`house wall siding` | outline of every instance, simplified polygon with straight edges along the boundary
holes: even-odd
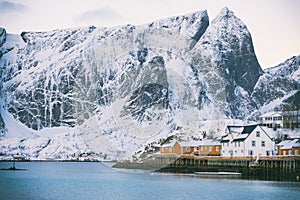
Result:
[[[196,148],[191,146],[191,147],[186,147],[182,147],[182,150],[183,154],[192,154],[197,148],[196,146]],[[189,148],[189,152],[188,149],[188,148]]]
[[[258,125],[252,132],[249,136],[245,141],[245,145],[246,155],[250,155],[249,154],[250,149],[252,151],[254,156],[258,155],[267,156],[267,151],[269,151],[269,155],[272,155],[272,151],[274,150],[274,143],[267,135]],[[257,138],[256,133],[258,130],[260,133],[260,137],[258,137]],[[263,147],[261,144],[262,140],[263,141],[265,142],[265,146]],[[252,141],[255,141],[255,147],[252,146]]]
[[[173,147],[173,152],[171,153],[177,153],[175,154],[181,155],[182,153],[181,145],[177,142],[176,142]]]
[[[199,150],[199,154],[202,155],[215,156],[219,156],[221,155],[221,151],[222,151],[221,145],[202,145],[204,146],[200,146]],[[217,149],[218,146],[218,151]]]
[[[252,155],[254,156],[258,155],[267,156],[267,150],[271,156],[274,149],[275,144],[272,140],[264,131],[260,126],[257,126],[251,133],[244,141],[232,141],[227,144],[228,143],[223,143],[222,148],[222,156],[247,156],[249,155],[249,151],[252,151]],[[260,136],[258,138],[256,135],[257,130],[258,131],[260,132]],[[265,142],[265,146],[263,148],[261,145],[262,140],[263,141]],[[252,146],[252,141],[255,141],[255,147]],[[238,145],[238,142],[240,142],[240,145]]]

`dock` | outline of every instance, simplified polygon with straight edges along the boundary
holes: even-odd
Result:
[[[164,166],[156,171],[163,172],[185,173],[206,172],[223,172],[242,173],[243,178],[255,178],[267,180],[299,180],[300,174],[300,156],[260,156],[259,158],[251,156],[237,157],[208,156],[197,156],[189,155],[173,156],[167,155],[169,156],[155,156],[154,163],[159,166]]]

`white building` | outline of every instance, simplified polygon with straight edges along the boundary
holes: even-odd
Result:
[[[295,110],[293,111],[287,111],[269,112],[264,114],[259,117],[260,123],[262,126],[266,126],[270,128],[300,128],[299,124],[300,122],[300,110]]]
[[[272,136],[265,131],[260,125],[251,125],[247,126],[227,126],[226,135],[222,138],[221,142],[222,146],[222,150],[221,155],[224,156],[255,156],[259,155],[266,156],[271,156],[275,148],[275,143]]]
[[[259,117],[260,121],[260,124],[263,126],[267,126],[269,128],[282,128],[283,126],[283,116],[281,112],[269,112],[264,114]]]

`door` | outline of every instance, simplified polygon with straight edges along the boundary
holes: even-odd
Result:
[[[252,156],[253,154],[253,150],[249,150],[248,153],[248,155]]]

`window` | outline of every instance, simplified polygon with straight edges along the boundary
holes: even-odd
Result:
[[[210,153],[212,151],[212,147],[210,145],[209,149]]]
[[[240,147],[240,142],[238,142],[238,147]]]
[[[268,157],[270,154],[270,153],[267,149],[266,154]]]
[[[203,151],[203,146],[201,146],[201,151]]]
[[[258,130],[256,133],[256,137],[260,137],[260,132]]]
[[[299,151],[297,150],[295,150],[295,155],[299,155]]]
[[[190,152],[190,147],[186,147],[186,151],[189,152]]]
[[[292,150],[289,150],[289,155],[292,155]]]
[[[265,147],[265,141],[261,141],[261,147]]]
[[[164,152],[164,148],[162,146],[161,150],[162,148],[162,152]]]
[[[256,145],[256,141],[252,141],[252,147],[255,147]]]
[[[273,117],[273,121],[281,121],[282,120],[282,116],[277,116],[279,117]]]
[[[219,151],[219,146],[216,146],[216,151]]]
[[[237,147],[237,143],[235,141],[235,147]]]
[[[243,150],[241,150],[241,153],[243,153]]]

